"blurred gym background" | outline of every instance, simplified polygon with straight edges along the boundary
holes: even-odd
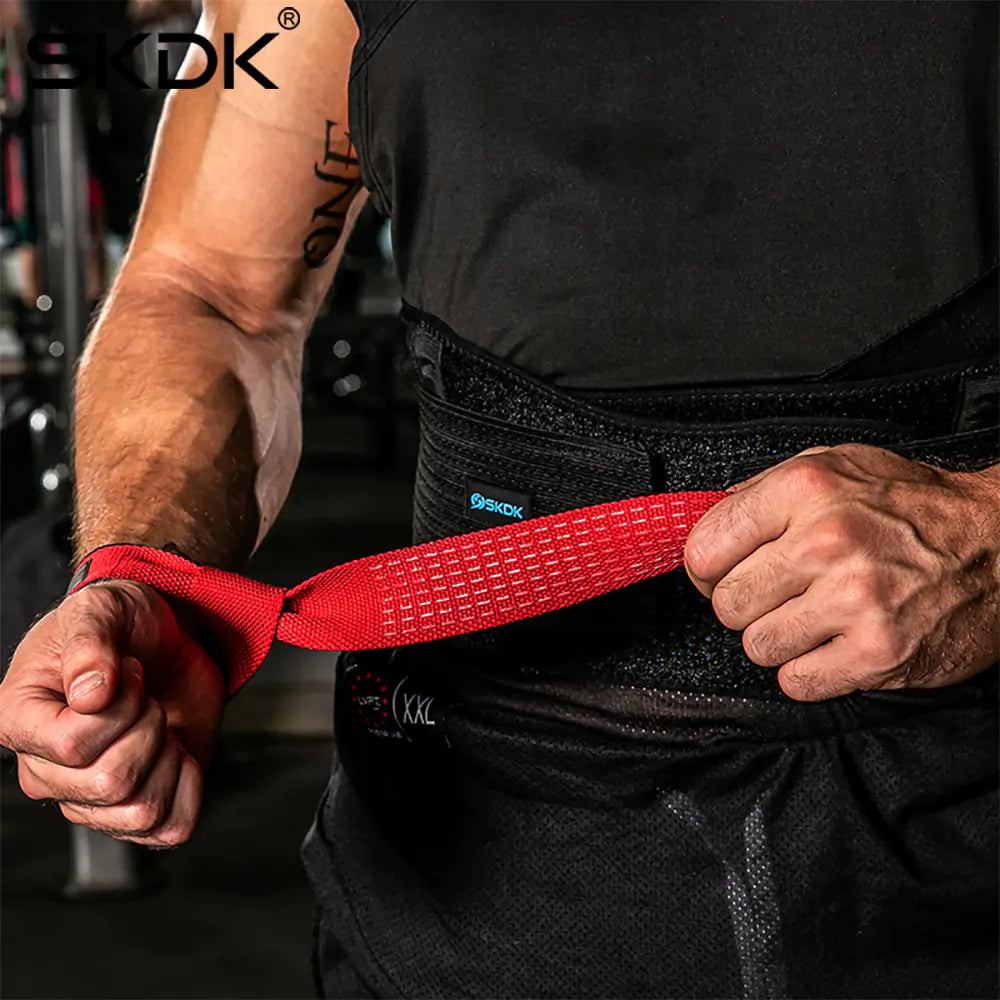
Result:
[[[54,806],[27,801],[18,788],[13,755],[2,756],[0,923],[0,995],[7,998],[312,997],[309,963],[312,903],[297,853],[329,771],[332,742],[332,654],[277,647],[254,681],[231,704],[209,782],[205,810],[194,842],[178,851],[150,853],[68,825]],[[105,34],[110,51],[135,32],[193,31],[199,10],[194,0],[0,0],[0,114],[2,118],[2,174],[0,178],[0,520],[0,632],[5,666],[22,633],[65,591],[69,566],[69,512],[72,484],[67,434],[72,376],[93,311],[113,277],[127,242],[164,93],[137,89],[111,72],[105,88],[39,89],[27,82],[26,39],[45,30]],[[304,364],[304,451],[302,463],[282,516],[250,564],[251,576],[287,586],[343,560],[408,543],[417,415],[402,336],[387,224],[371,211],[360,217],[345,260],[310,338]],[[152,37],[135,50],[136,73],[154,82],[157,45]],[[172,46],[176,66],[184,54]]]

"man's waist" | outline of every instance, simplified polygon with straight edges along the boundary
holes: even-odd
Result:
[[[770,385],[575,394],[552,387],[473,347],[432,318],[411,313],[410,347],[418,366],[425,465],[441,464],[455,482],[480,481],[531,499],[528,505],[534,517],[584,504],[661,491],[725,488],[809,447],[850,443],[869,444],[942,467],[978,468],[997,460],[999,379],[995,359],[847,382],[774,383]],[[465,526],[448,517],[447,534],[474,529],[481,517]]]
[[[995,461],[998,441],[987,390],[997,378],[988,364],[833,386],[787,386],[749,391],[699,391],[670,397],[669,407],[642,416],[551,388],[482,353],[424,319],[412,331],[411,344],[420,371],[421,443],[414,497],[414,540],[428,541],[628,497],[675,490],[723,489],[812,446],[855,442],[881,446],[934,464],[973,467]],[[564,679],[686,692],[780,699],[774,673],[753,664],[743,652],[740,633],[725,629],[680,569],[561,611],[437,644],[422,656],[460,660],[502,677]]]

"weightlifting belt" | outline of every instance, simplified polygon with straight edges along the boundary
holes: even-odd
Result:
[[[852,442],[877,446],[939,467],[971,469],[995,462],[998,443],[996,361],[977,346],[996,326],[996,300],[987,293],[960,304],[961,328],[985,332],[974,339],[940,333],[926,359],[914,350],[912,360],[928,367],[893,371],[891,359],[845,366],[840,378],[739,386],[589,393],[564,391],[475,348],[435,318],[408,308],[411,354],[417,364],[421,430],[414,496],[414,541],[425,542],[475,531],[488,521],[479,497],[508,499],[534,517],[645,495],[722,490],[809,447]],[[392,669],[423,684],[485,682],[496,685],[650,690],[757,699],[783,699],[775,671],[763,669],[746,658],[740,633],[726,629],[680,568],[552,613],[433,643],[398,648],[392,656]],[[358,663],[382,663],[383,657],[370,654],[357,657]]]

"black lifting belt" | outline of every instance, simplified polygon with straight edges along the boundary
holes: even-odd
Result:
[[[812,446],[862,442],[941,467],[971,469],[989,465],[998,459],[997,364],[989,356],[892,376],[838,379],[758,387],[573,394],[552,387],[469,345],[434,318],[405,307],[419,380],[421,443],[415,486],[414,542],[429,541],[515,521],[651,493],[723,489]],[[740,635],[723,627],[681,569],[543,617],[396,652],[406,672],[432,661],[437,672],[451,665],[495,677],[597,682],[654,689],[779,698],[775,672],[759,669],[743,654]],[[972,317],[958,317],[966,326],[990,326],[989,309],[996,306],[980,294]]]

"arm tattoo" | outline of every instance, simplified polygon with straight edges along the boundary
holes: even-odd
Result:
[[[349,133],[337,131],[337,122],[327,120],[326,133],[322,163],[314,163],[313,170],[315,177],[334,186],[335,190],[332,196],[314,209],[311,219],[313,226],[303,242],[303,254],[305,263],[312,268],[319,268],[332,252],[343,232],[348,209],[354,194],[360,186],[357,174],[358,160]],[[331,166],[335,171],[339,166],[339,172],[331,172]]]

